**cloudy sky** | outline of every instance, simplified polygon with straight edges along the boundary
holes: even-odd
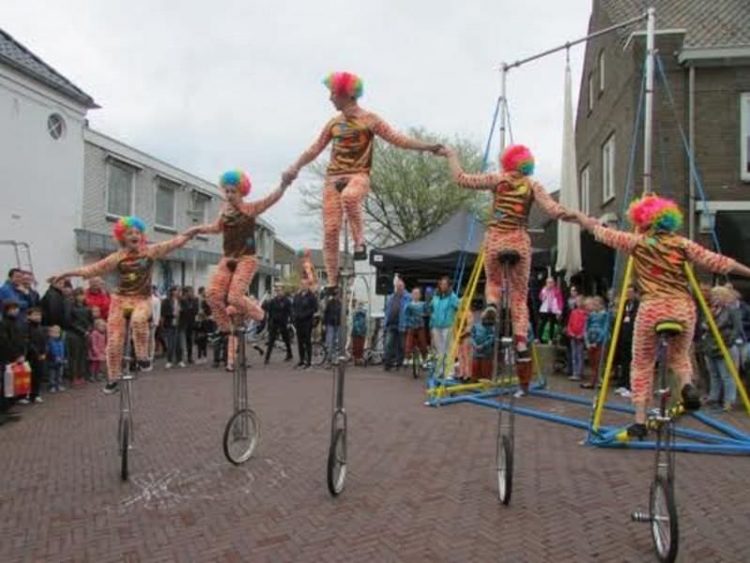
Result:
[[[213,0],[65,0],[4,0],[0,5],[0,26],[91,95],[102,108],[89,113],[92,127],[207,179],[215,179],[224,169],[240,167],[250,172],[257,193],[265,192],[277,182],[280,174],[316,136],[333,111],[320,80],[330,70],[352,70],[366,80],[362,105],[376,111],[399,129],[417,125],[441,134],[465,136],[483,145],[486,141],[499,88],[498,63],[517,59],[586,34],[591,0],[527,0],[518,3],[507,0],[327,0],[305,1]],[[515,140],[529,144],[536,154],[538,175],[552,192],[557,188],[560,164],[564,57],[562,53],[512,71],[509,80],[509,101]],[[282,238],[295,246],[320,240],[295,190],[267,214]],[[571,52],[576,100],[583,51],[581,46]]]

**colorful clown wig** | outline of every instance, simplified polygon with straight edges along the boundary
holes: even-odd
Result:
[[[249,176],[244,172],[240,170],[230,170],[222,174],[219,182],[222,187],[232,186],[238,188],[243,197],[249,194],[252,185]]]
[[[126,233],[130,229],[136,229],[142,234],[144,234],[146,230],[145,222],[141,219],[135,216],[127,216],[125,217],[121,217],[115,224],[113,228],[113,236],[120,244],[124,243]]]
[[[525,176],[533,175],[534,169],[534,158],[530,150],[525,145],[511,145],[504,150],[500,158],[502,169],[506,172],[518,172]]]
[[[629,207],[628,212],[628,216],[630,220],[635,226],[641,230],[653,229],[657,231],[675,232],[682,226],[683,220],[683,215],[677,204],[672,200],[652,195],[646,195],[633,201]]]
[[[347,72],[332,72],[322,81],[334,95],[345,96],[357,99],[363,94],[363,82],[361,78],[354,74]]]

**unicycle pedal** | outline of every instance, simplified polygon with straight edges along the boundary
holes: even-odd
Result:
[[[653,518],[652,518],[651,514],[645,512],[639,511],[634,511],[631,515],[631,520],[634,522],[648,523],[652,522]]]

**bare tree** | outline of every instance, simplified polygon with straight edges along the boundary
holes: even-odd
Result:
[[[371,176],[371,191],[364,205],[368,245],[377,246],[401,243],[419,238],[443,223],[460,208],[479,207],[486,199],[478,193],[458,188],[452,180],[447,164],[443,158],[427,153],[404,150],[376,140],[375,154]],[[480,149],[470,141],[459,139],[452,142],[431,135],[420,129],[414,129],[409,132],[412,136],[433,143],[437,142],[454,146],[467,170],[477,171],[481,168],[482,156]],[[317,180],[300,187],[306,209],[314,217],[317,227],[321,226],[322,188],[327,163],[317,161],[311,168]]]

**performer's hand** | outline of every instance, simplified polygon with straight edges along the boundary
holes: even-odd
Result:
[[[298,171],[291,168],[282,173],[282,186],[286,187],[292,183],[296,178],[298,174]]]
[[[192,239],[194,237],[202,232],[202,228],[199,226],[195,226],[186,230],[182,235]]]
[[[445,151],[445,146],[441,144],[434,144],[430,146],[429,146],[427,150],[428,150],[434,154],[437,155],[441,156],[445,156],[443,153],[444,149]]]

